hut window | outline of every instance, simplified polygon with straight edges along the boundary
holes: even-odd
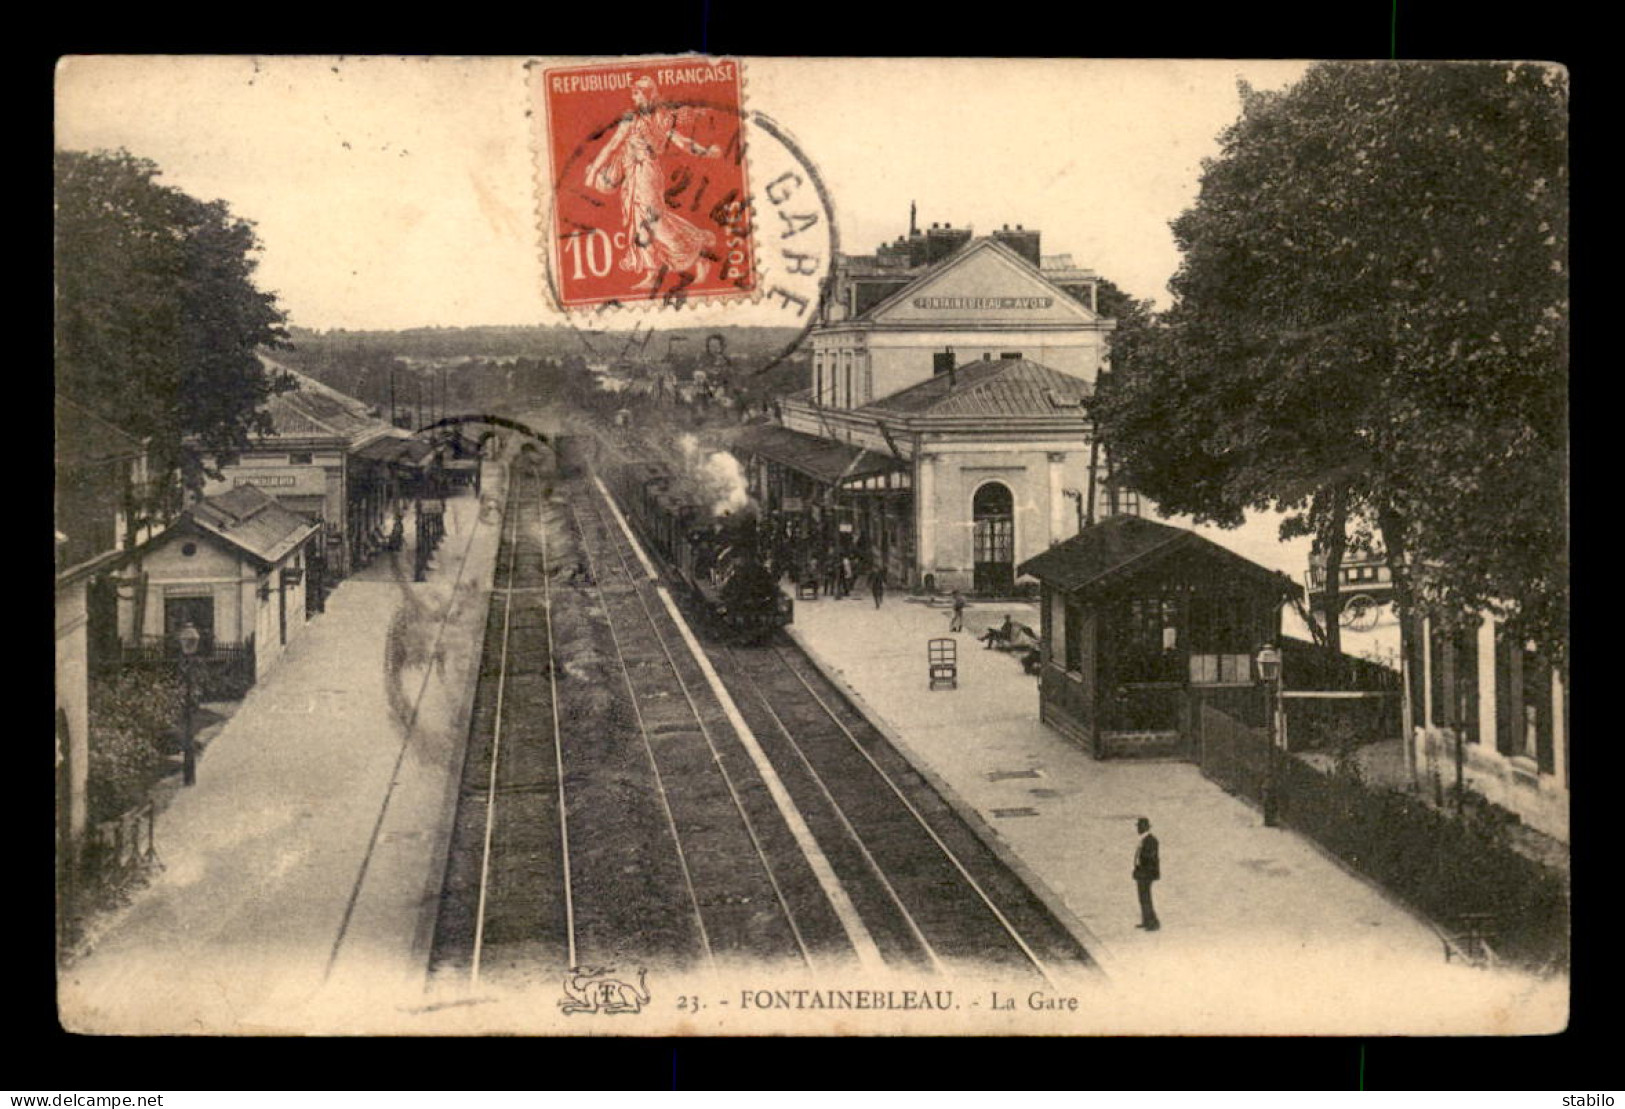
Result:
[[[1081,606],[1068,602],[1064,607],[1064,659],[1065,669],[1069,672],[1082,673],[1082,630],[1083,618]]]
[[[1174,596],[1160,593],[1132,597],[1119,601],[1107,618],[1111,627],[1117,681],[1181,681],[1186,667],[1178,650],[1166,648],[1165,628],[1178,628],[1180,617],[1179,606]]]

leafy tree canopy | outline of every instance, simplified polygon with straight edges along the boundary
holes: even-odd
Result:
[[[204,451],[218,454],[243,450],[252,434],[273,430],[260,407],[270,395],[295,387],[291,378],[269,376],[256,356],[256,348],[283,344],[285,318],[272,295],[259,291],[251,281],[259,247],[251,224],[233,216],[222,201],[207,203],[158,182],[158,166],[126,153],[60,151],[55,155],[56,388],[135,435],[150,438],[151,464],[160,480],[180,471],[194,485],[202,476],[182,444],[192,436]]]
[[[1128,480],[1167,511],[1234,526],[1246,510],[1286,510],[1285,536],[1311,534],[1320,550],[1383,546],[1399,579],[1401,603],[1449,622],[1465,612],[1493,610],[1567,662],[1567,87],[1561,70],[1533,64],[1322,63],[1280,93],[1242,89],[1243,115],[1222,137],[1222,154],[1206,163],[1198,202],[1171,224],[1183,255],[1167,312],[1120,331],[1098,409],[1102,430]]]

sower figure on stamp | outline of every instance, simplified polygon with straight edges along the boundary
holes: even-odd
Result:
[[[696,227],[664,204],[665,174],[661,166],[661,155],[672,146],[701,157],[717,158],[721,148],[701,144],[677,131],[684,110],[658,104],[657,84],[647,76],[639,78],[631,88],[635,110],[622,118],[614,134],[586,169],[586,184],[599,192],[620,192],[627,248],[620,262],[621,269],[644,275],[631,287],[638,289],[652,287],[661,272],[692,274],[695,281],[704,280],[709,270],[702,252],[715,245],[716,233]]]
[[[1133,876],[1137,886],[1143,921],[1137,926],[1153,932],[1161,927],[1153,905],[1152,892],[1152,883],[1160,879],[1159,842],[1150,831],[1151,823],[1147,818],[1142,817],[1137,820],[1137,829],[1141,836],[1140,842],[1135,854]]]

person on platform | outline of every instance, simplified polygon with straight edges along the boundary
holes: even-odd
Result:
[[[1138,927],[1151,931],[1159,930],[1160,924],[1153,904],[1152,893],[1152,883],[1160,879],[1159,842],[1151,832],[1151,822],[1146,818],[1142,817],[1137,820],[1137,828],[1141,838],[1135,854],[1133,874],[1137,887],[1142,916],[1142,920]]]
[[[955,588],[951,595],[953,611],[949,627],[949,632],[961,632],[963,628],[965,601],[962,592]]]
[[[996,644],[1001,643],[1008,645],[1012,642],[1014,633],[1014,624],[1013,617],[1007,613],[1004,618],[1002,625],[997,628],[990,628],[978,639],[984,643],[984,649],[990,649]]]
[[[881,608],[885,593],[885,578],[880,569],[876,568],[870,571],[870,586],[876,609]]]

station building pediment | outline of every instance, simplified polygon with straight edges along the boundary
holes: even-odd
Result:
[[[946,329],[975,328],[992,325],[1045,327],[1095,325],[1101,318],[1062,289],[1047,280],[1011,250],[992,240],[978,240],[922,278],[876,306],[865,318],[877,324],[915,325]]]

